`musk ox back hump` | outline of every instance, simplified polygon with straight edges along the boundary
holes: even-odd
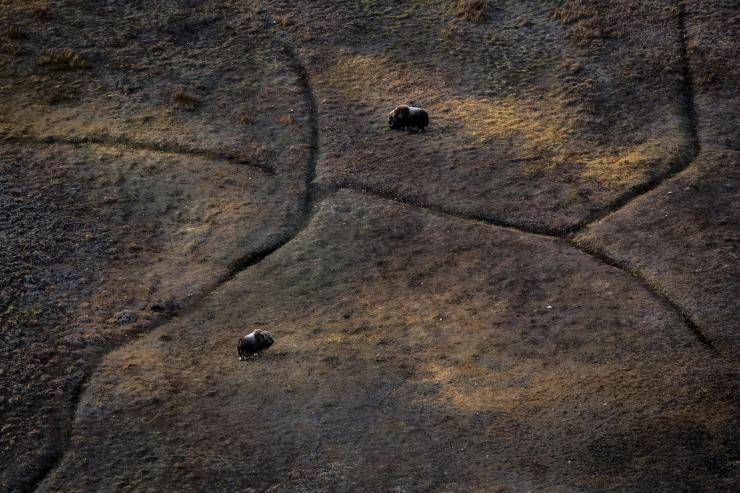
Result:
[[[424,110],[420,108],[413,107],[409,107],[409,119],[411,123],[409,126],[413,126],[422,129],[426,127],[429,123],[429,118],[428,113]]]
[[[243,359],[252,354],[255,354],[270,347],[274,342],[274,337],[270,332],[261,330],[256,330],[239,339],[237,348],[240,359]]]

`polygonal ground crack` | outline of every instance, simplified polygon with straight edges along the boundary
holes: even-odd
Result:
[[[249,166],[271,175],[275,174],[274,167],[231,153],[223,153],[201,149],[197,149],[171,143],[165,144],[151,143],[135,141],[123,136],[112,137],[106,135],[75,137],[44,136],[40,137],[20,136],[0,136],[0,141],[30,145],[70,145],[74,146],[95,145],[120,149],[131,149],[172,154],[187,157],[197,157],[217,161],[224,161],[232,164]]]

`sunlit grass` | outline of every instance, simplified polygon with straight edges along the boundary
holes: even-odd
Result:
[[[36,62],[37,66],[49,68],[53,70],[69,70],[84,69],[92,67],[92,63],[87,60],[80,54],[69,48],[54,48],[45,51],[38,57]]]
[[[320,80],[355,108],[365,108],[379,120],[396,104],[420,101],[430,113],[431,121],[430,131],[435,133],[434,140],[426,145],[428,151],[433,145],[442,156],[464,151],[485,161],[487,154],[496,155],[498,165],[508,164],[513,173],[524,176],[558,172],[558,168],[565,167],[569,173],[577,172],[584,181],[596,182],[607,189],[627,188],[648,179],[659,169],[663,169],[684,156],[688,148],[687,123],[679,116],[677,107],[667,106],[663,111],[662,120],[654,121],[648,126],[636,128],[627,138],[619,135],[601,137],[598,143],[594,142],[594,129],[589,126],[589,118],[582,115],[581,103],[558,85],[510,94],[502,97],[482,97],[446,85],[442,78],[430,78],[411,66],[397,62],[387,57],[375,57],[364,54],[340,54]],[[576,64],[571,72],[581,73],[584,69]],[[594,81],[586,78],[585,83],[590,91]],[[553,79],[553,84],[562,84],[558,79]]]
[[[489,6],[489,0],[455,0],[453,11],[455,15],[469,21],[479,22],[485,19],[487,15]]]

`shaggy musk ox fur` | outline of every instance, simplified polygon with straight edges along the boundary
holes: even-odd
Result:
[[[239,339],[237,347],[240,360],[244,360],[249,356],[257,353],[270,347],[274,343],[274,339],[271,333],[267,331],[256,330]]]
[[[394,109],[389,115],[389,126],[394,129],[413,127],[423,130],[429,123],[429,117],[427,112],[424,109],[402,105]]]

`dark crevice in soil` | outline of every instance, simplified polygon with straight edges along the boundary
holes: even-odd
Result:
[[[683,113],[687,120],[689,136],[689,148],[686,155],[672,163],[666,171],[647,181],[633,187],[608,206],[591,214],[579,222],[565,229],[567,233],[576,233],[614,213],[626,206],[634,200],[656,188],[668,180],[689,167],[701,150],[695,104],[695,97],[693,76],[691,71],[687,48],[687,33],[685,19],[686,15],[684,2],[679,0],[678,5],[677,24],[679,36],[679,50],[680,70],[679,97]]]
[[[172,143],[164,144],[140,142],[132,140],[124,136],[111,137],[102,135],[98,136],[68,137],[48,136],[38,137],[12,136],[0,136],[0,142],[17,143],[28,145],[45,145],[54,144],[78,146],[89,145],[95,145],[117,149],[131,149],[179,155],[186,158],[198,157],[210,160],[227,162],[231,164],[249,166],[271,175],[275,174],[274,168],[268,165],[252,161],[232,153],[222,153],[200,149],[196,149]]]
[[[306,201],[308,202],[310,198],[310,184],[314,179],[318,160],[319,140],[318,107],[307,70],[294,50],[292,46],[284,42],[279,42],[280,46],[290,62],[290,67],[297,76],[305,100],[308,104],[309,119],[308,121],[310,134],[309,139],[310,151],[306,173]]]
[[[300,201],[300,206],[297,216],[290,227],[290,232],[279,240],[256,251],[249,253],[232,264],[227,275],[216,283],[211,291],[226,282],[234,278],[237,274],[258,263],[291,241],[303,231],[309,223],[315,209],[315,201],[313,196],[311,184],[315,177],[319,148],[319,138],[318,109],[307,71],[291,46],[285,43],[278,43],[287,57],[291,68],[297,77],[305,100],[308,105],[309,145],[309,154],[304,175],[304,188]]]
[[[143,330],[131,332],[116,340],[109,340],[98,349],[98,355],[92,360],[89,371],[85,373],[85,378],[72,388],[70,398],[70,407],[74,410],[69,419],[69,424],[59,433],[62,437],[60,446],[56,447],[52,444],[52,451],[44,457],[45,461],[39,465],[37,473],[27,479],[16,487],[19,492],[23,493],[35,491],[46,478],[61,462],[67,451],[71,438],[72,429],[79,409],[79,404],[90,379],[97,369],[100,363],[108,353],[130,342],[134,338],[143,333],[152,331],[174,318],[175,312],[165,312],[159,319],[148,326]],[[189,307],[198,303],[195,300]]]
[[[323,195],[330,195],[341,190],[348,190],[395,202],[402,205],[426,210],[432,213],[444,215],[458,219],[482,223],[493,226],[506,228],[530,235],[538,235],[553,239],[558,239],[566,242],[572,247],[590,256],[599,262],[621,270],[639,283],[658,300],[673,311],[679,314],[685,323],[700,343],[715,352],[718,352],[709,339],[705,336],[700,328],[677,303],[672,300],[658,287],[649,282],[642,274],[626,265],[612,258],[605,253],[577,243],[566,233],[554,234],[545,232],[528,230],[512,224],[491,219],[487,217],[451,211],[444,208],[400,196],[384,191],[375,190],[368,186],[346,183],[342,185],[324,186],[316,186],[316,190]]]
[[[315,185],[326,195],[343,189],[356,191],[393,201],[406,205],[427,210],[448,216],[466,220],[480,221],[490,225],[514,229],[525,233],[555,237],[561,237],[568,232],[562,229],[552,228],[542,224],[534,222],[529,226],[516,222],[508,221],[490,214],[465,212],[437,204],[418,197],[402,195],[393,191],[379,189],[363,183],[346,180],[341,180],[326,184]]]
[[[44,454],[43,460],[35,474],[15,486],[17,490],[24,493],[36,490],[41,483],[46,477],[52,471],[59,465],[66,451],[62,444],[69,444],[72,438],[72,425],[75,421],[81,398],[87,384],[103,356],[114,348],[105,346],[101,350],[100,357],[93,362],[92,369],[89,373],[85,375],[85,379],[73,387],[71,392],[70,399],[71,409],[75,410],[70,418],[70,424],[65,431],[59,433],[61,436],[60,443],[56,445],[52,442],[51,447],[48,454]]]
[[[644,277],[640,272],[621,262],[607,255],[603,251],[568,240],[570,245],[604,264],[614,267],[628,274],[636,280],[658,300],[673,311],[680,315],[684,322],[699,342],[717,355],[718,351],[709,339],[705,335],[697,323],[692,320],[682,307],[668,297],[660,287],[656,286]]]
[[[696,112],[694,81],[692,71],[691,71],[687,45],[688,45],[688,34],[686,26],[686,13],[684,1],[679,1],[678,23],[680,38],[680,55],[682,70],[682,102],[689,121],[692,143],[695,150],[695,156],[701,149],[701,145],[698,130],[698,120]]]

